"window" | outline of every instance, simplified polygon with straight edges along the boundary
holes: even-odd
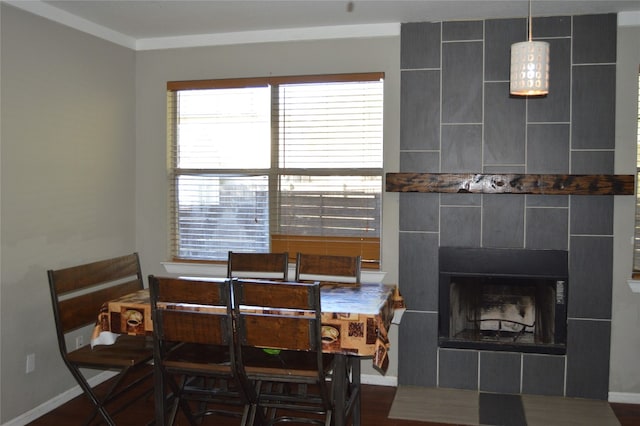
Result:
[[[228,250],[250,252],[288,251],[292,258],[298,252],[362,255],[366,265],[379,266],[382,180],[383,73],[366,74],[173,82],[168,83],[168,131],[170,148],[170,199],[172,252],[174,259],[211,260],[227,260]]]

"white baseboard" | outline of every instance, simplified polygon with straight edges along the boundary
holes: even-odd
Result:
[[[79,385],[76,386],[62,393],[29,411],[3,424],[2,426],[23,426],[33,421],[69,401],[77,396],[82,394],[83,392]],[[117,374],[111,371],[105,371],[87,380],[92,387],[97,385],[111,378]]]
[[[609,392],[608,397],[608,402],[621,403],[636,404],[640,404],[640,393],[613,392]]]
[[[361,384],[375,385],[397,387],[397,377],[393,376],[386,376],[371,374],[361,374]]]

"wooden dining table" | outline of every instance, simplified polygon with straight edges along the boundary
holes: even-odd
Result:
[[[347,413],[346,406],[351,403],[352,424],[356,426],[360,425],[360,394],[356,391],[353,398],[347,402],[348,386],[360,390],[361,368],[360,362],[362,358],[371,358],[373,367],[384,374],[388,368],[390,344],[387,333],[396,310],[405,306],[396,286],[381,284],[362,283],[358,285],[332,284],[322,284],[320,288],[322,316],[323,352],[335,354],[337,372],[351,368],[351,383],[347,383],[346,373],[334,375],[336,393],[335,398],[335,413]],[[98,315],[98,320],[92,338],[92,344],[108,344],[109,339],[120,334],[141,335],[152,336],[153,330],[149,292],[147,288],[104,303]],[[341,426],[346,424],[348,416],[336,416],[334,425]],[[222,280],[225,278],[212,278],[212,280]]]

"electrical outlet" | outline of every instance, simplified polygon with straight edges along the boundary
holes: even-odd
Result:
[[[35,355],[33,352],[32,354],[28,354],[26,358],[26,372],[27,374],[33,372],[35,369]]]
[[[81,348],[84,344],[83,340],[83,336],[81,335],[76,337],[76,349],[77,349]]]

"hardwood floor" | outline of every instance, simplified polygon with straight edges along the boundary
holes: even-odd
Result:
[[[441,423],[421,422],[390,419],[387,416],[395,395],[396,387],[362,385],[362,426],[447,426]],[[33,426],[63,425],[68,426],[81,425],[91,411],[91,407],[87,397],[79,396],[29,424]],[[152,419],[154,406],[152,396],[129,407],[114,417],[119,426],[138,426],[148,424]],[[612,403],[611,405],[622,426],[635,426],[640,425],[640,405]],[[230,426],[240,424],[237,419],[210,416],[203,421],[202,425]],[[184,418],[179,418],[176,424],[182,426],[188,424]]]

